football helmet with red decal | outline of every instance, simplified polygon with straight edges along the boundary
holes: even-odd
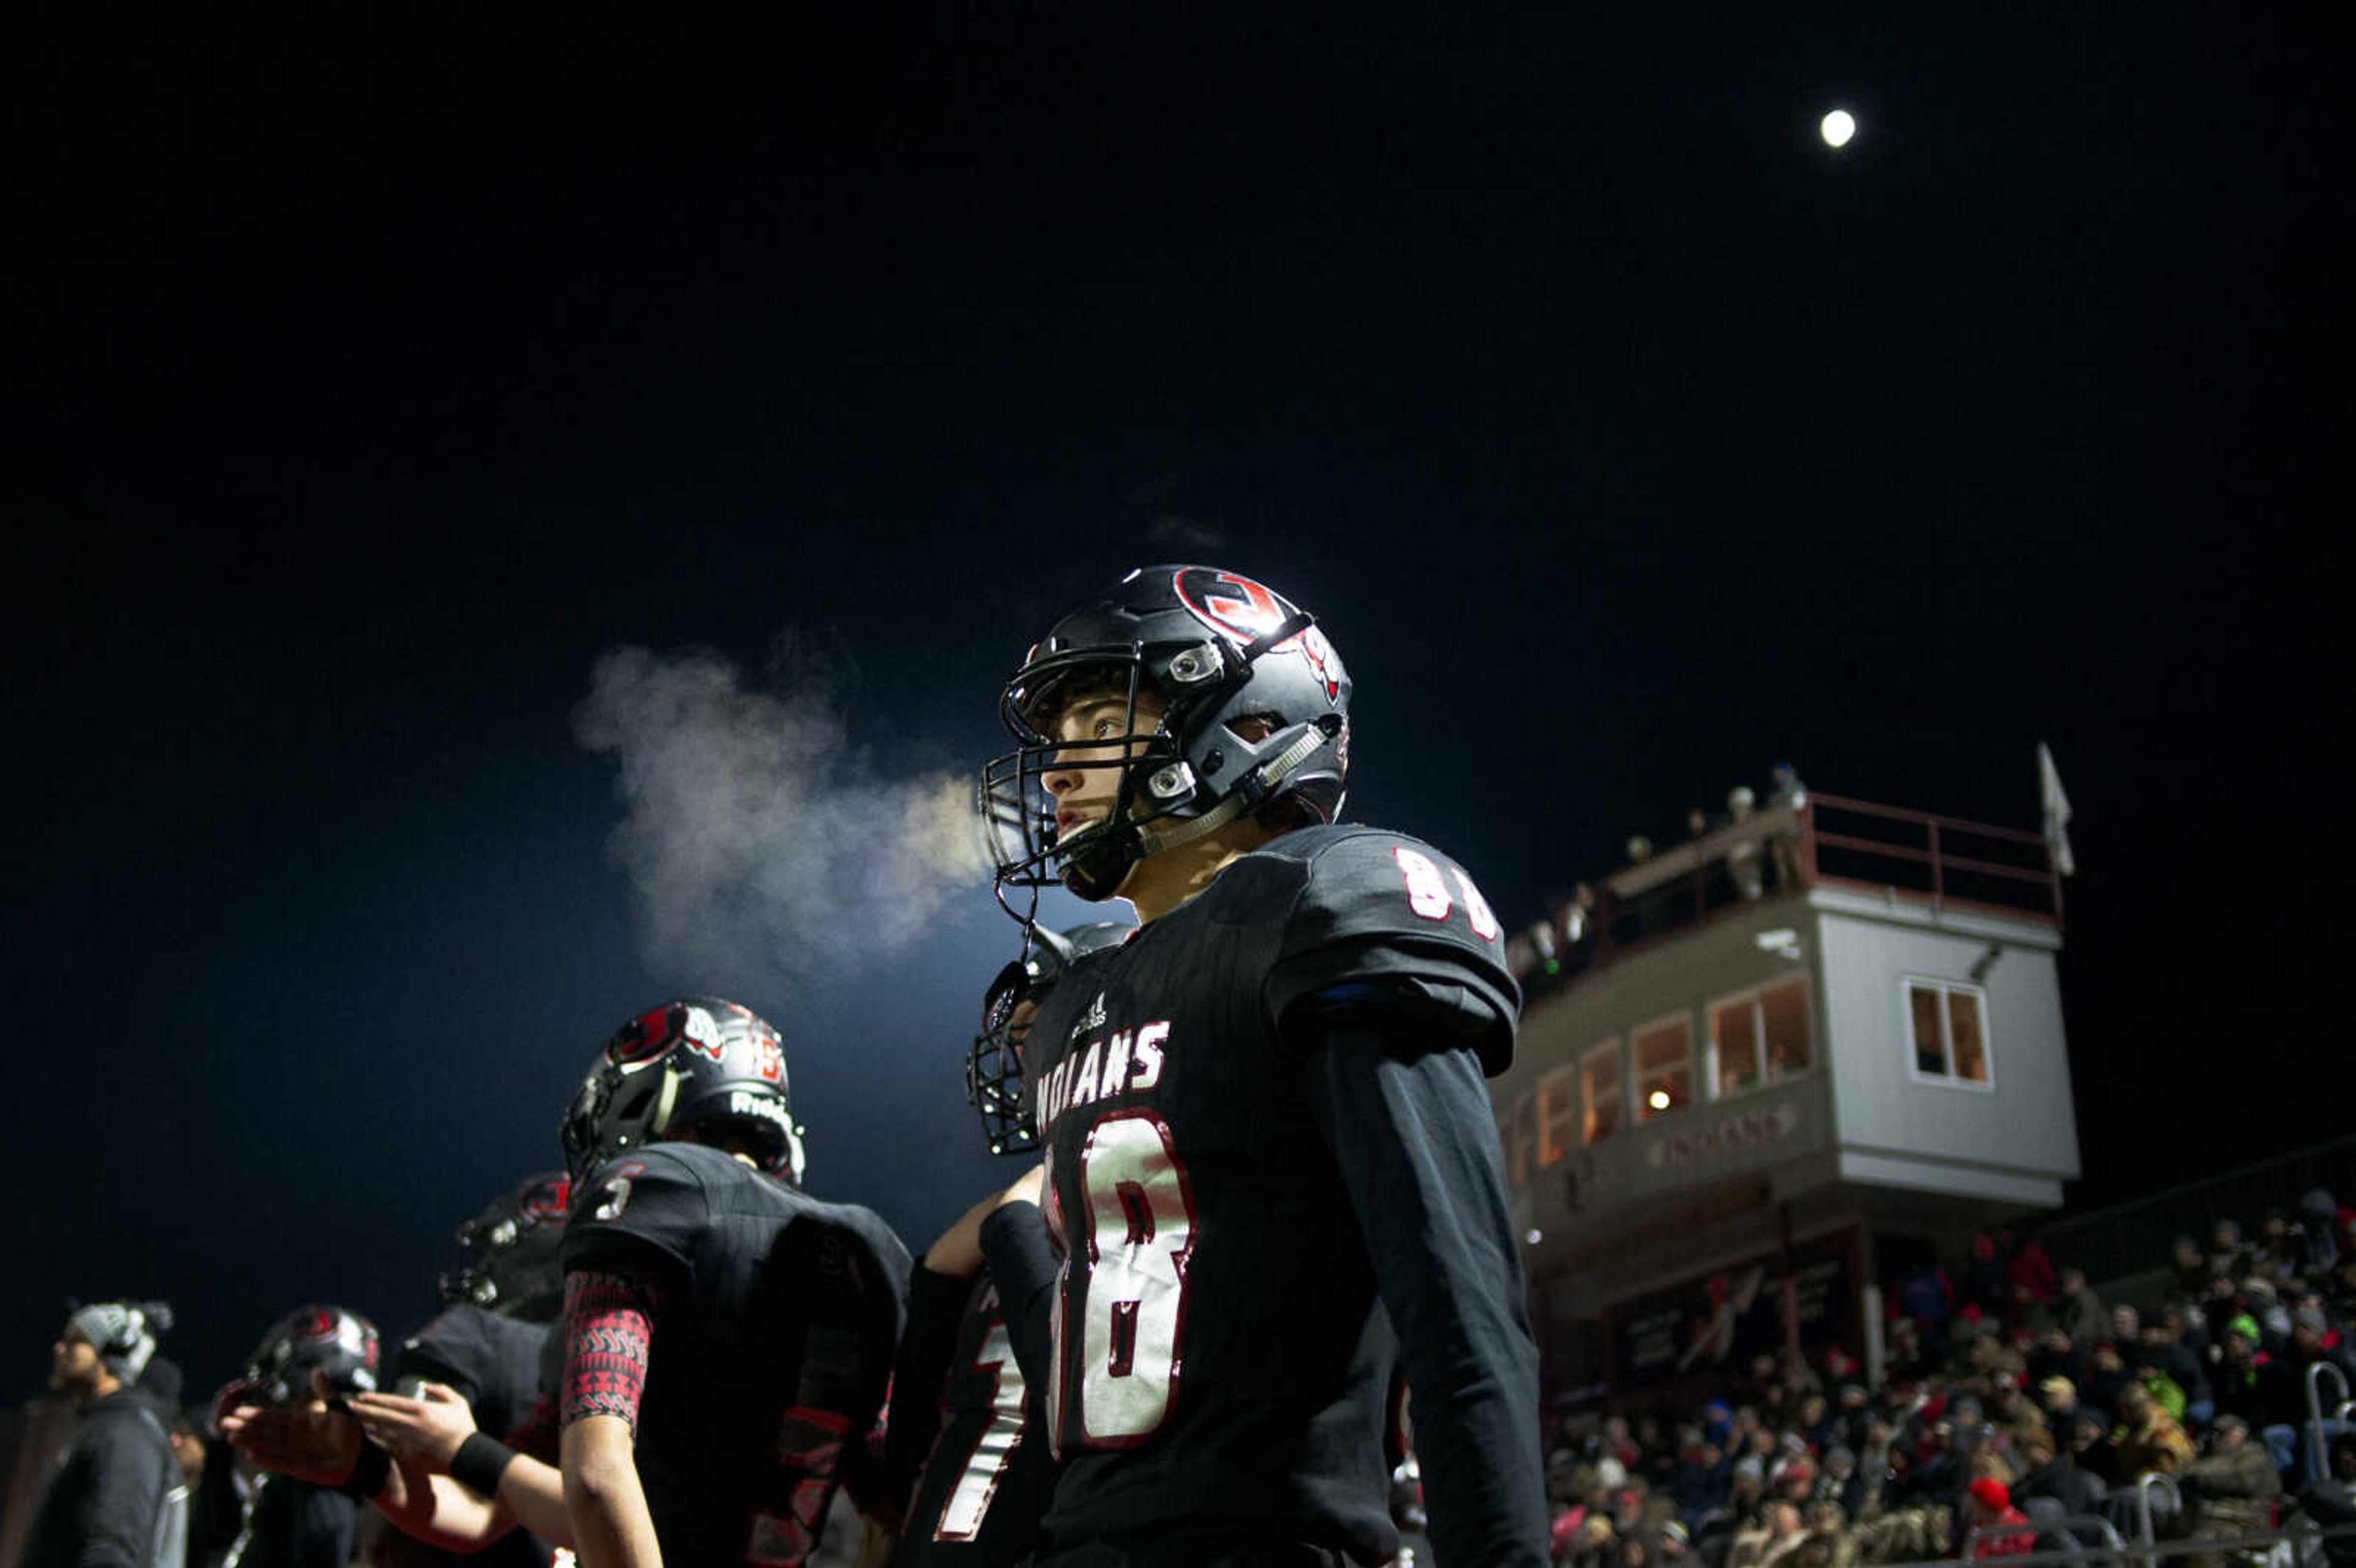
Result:
[[[456,1267],[440,1276],[440,1296],[445,1306],[471,1306],[525,1321],[552,1321],[562,1307],[561,1243],[569,1207],[570,1181],[563,1172],[538,1175],[493,1200],[480,1213],[459,1225],[455,1235],[460,1257]]]
[[[803,1131],[791,1115],[784,1053],[778,1031],[750,1009],[722,998],[697,996],[669,1002],[627,1020],[601,1050],[562,1123],[561,1134],[572,1180],[579,1182],[595,1167],[625,1151],[667,1138],[689,1137],[744,1153],[766,1173],[799,1184],[804,1168]]]
[[[316,1304],[300,1307],[273,1325],[255,1349],[241,1379],[231,1387],[242,1388],[241,1401],[268,1408],[297,1407],[314,1397],[312,1372],[320,1372],[333,1395],[376,1392],[380,1366],[378,1329],[369,1319],[339,1306]]]
[[[1240,816],[1290,800],[1306,821],[1333,821],[1344,804],[1351,683],[1337,653],[1309,613],[1255,581],[1214,567],[1165,565],[1140,569],[1065,615],[1033,648],[1001,692],[1001,715],[1018,747],[984,767],[980,795],[985,827],[992,846],[1001,903],[1027,923],[1036,902],[1018,910],[1005,890],[1061,883],[1086,900],[1110,898],[1137,860],[1208,835]],[[1108,815],[1060,827],[1049,775],[1076,770],[1114,770],[1116,788]],[[1126,702],[1125,733],[1094,736],[1077,760],[1057,729],[1060,715],[1082,697]]]
[[[1075,927],[1060,933],[1035,927],[1022,958],[1003,968],[986,992],[981,1028],[969,1047],[966,1070],[968,1099],[981,1118],[989,1148],[994,1154],[1020,1154],[1036,1149],[1037,1136],[1027,1103],[1020,1052],[1030,1019],[1061,978],[1087,955],[1120,945],[1136,928],[1123,923],[1103,923]]]

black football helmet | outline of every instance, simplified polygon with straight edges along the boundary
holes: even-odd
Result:
[[[318,1371],[337,1395],[375,1392],[379,1386],[380,1346],[377,1328],[367,1318],[338,1306],[308,1304],[293,1311],[272,1327],[255,1349],[241,1381],[243,1401],[272,1409],[304,1405],[314,1396],[311,1373]]]
[[[1019,1052],[1029,1022],[1016,1023],[1016,1013],[1023,1003],[1041,1004],[1057,983],[1082,957],[1121,944],[1136,928],[1107,922],[1076,927],[1060,933],[1034,927],[1023,957],[1000,972],[986,994],[981,1028],[969,1048],[966,1068],[967,1096],[981,1118],[989,1147],[993,1154],[1022,1154],[1036,1149],[1039,1136],[1030,1115]]]
[[[1338,655],[1310,614],[1257,581],[1208,566],[1163,565],[1135,570],[1108,592],[1072,610],[1035,645],[1001,695],[1001,717],[1019,745],[984,768],[980,795],[984,824],[996,860],[1001,902],[1028,923],[1031,908],[1017,911],[1005,890],[1062,883],[1084,900],[1110,898],[1137,860],[1201,837],[1277,799],[1293,797],[1319,820],[1334,820],[1344,799],[1351,684]],[[1108,817],[1058,837],[1054,799],[1044,783],[1064,746],[1053,731],[1065,699],[1074,692],[1100,689],[1129,703],[1125,735],[1103,739],[1104,760],[1066,763],[1063,767],[1119,769],[1114,807]],[[1160,699],[1159,720],[1142,722],[1137,707],[1141,693]]]
[[[439,1280],[440,1296],[445,1306],[473,1306],[527,1322],[552,1322],[561,1310],[563,1286],[559,1252],[569,1206],[570,1179],[562,1172],[539,1175],[492,1200],[482,1212],[456,1227],[459,1264]]]
[[[659,1140],[722,1129],[767,1173],[798,1184],[804,1169],[803,1131],[791,1116],[785,1057],[777,1030],[748,1008],[722,998],[701,997],[671,1001],[628,1020],[602,1049],[562,1124],[561,1133],[571,1178],[577,1184],[595,1167],[625,1150]]]

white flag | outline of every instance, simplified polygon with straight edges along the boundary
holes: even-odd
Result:
[[[2037,748],[2044,834],[2050,848],[2055,872],[2065,877],[2074,873],[2074,862],[2067,832],[2072,811],[2048,745],[2040,741]]]

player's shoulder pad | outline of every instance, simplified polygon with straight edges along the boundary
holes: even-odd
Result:
[[[587,1180],[574,1190],[562,1246],[563,1265],[567,1270],[663,1260],[680,1267],[691,1266],[696,1242],[712,1222],[712,1183],[743,1168],[719,1150],[682,1142],[655,1144],[625,1153],[594,1169]]]
[[[1505,963],[1502,925],[1469,872],[1445,852],[1409,836],[1372,827],[1344,825],[1307,828],[1282,836],[1246,859],[1267,857],[1293,866],[1297,878],[1268,998],[1271,1016],[1282,1020],[1296,1004],[1312,997],[1332,1005],[1362,996],[1372,1008],[1403,1018],[1412,1028],[1451,1036],[1476,1035],[1493,1072],[1510,1058],[1512,1030],[1519,1010],[1519,987]]]
[[[1285,944],[1288,954],[1339,942],[1394,937],[1462,949],[1476,961],[1504,968],[1503,928],[1470,874],[1454,859],[1430,845],[1404,834],[1367,827],[1348,825],[1313,827],[1285,835],[1255,852],[1298,865],[1301,883],[1290,910]]]
[[[473,1305],[462,1304],[448,1307],[402,1342],[392,1368],[392,1385],[412,1378],[445,1382],[458,1389],[470,1404],[486,1383],[498,1353],[491,1341],[491,1315]]]
[[[806,1208],[786,1233],[798,1269],[814,1269],[812,1278],[855,1315],[875,1324],[888,1315],[894,1343],[907,1324],[907,1287],[914,1263],[898,1232],[877,1212],[858,1203],[834,1203],[797,1193]]]

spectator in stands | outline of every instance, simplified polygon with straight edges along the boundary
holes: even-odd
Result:
[[[2061,1270],[2059,1327],[2083,1352],[2102,1338],[2107,1317],[2099,1296],[2092,1289],[2082,1269],[2068,1267]]]
[[[2023,1242],[2008,1228],[1997,1233],[1999,1251],[2005,1261],[2008,1285],[2017,1300],[2024,1287],[2029,1298],[2040,1306],[2052,1300],[2059,1289],[2059,1278],[2046,1252],[2033,1240]]]
[[[2178,1236],[2173,1244],[2171,1265],[2171,1288],[2175,1296],[2200,1301],[2208,1295],[2211,1281],[2218,1276],[2196,1238],[2188,1233]]]
[[[2083,1396],[2106,1408],[2118,1409],[2122,1403],[2125,1391],[2134,1380],[2132,1373],[2126,1364],[2118,1346],[2106,1339],[2096,1343],[2090,1355],[2087,1371],[2082,1384]]]
[[[2214,1413],[2209,1381],[2196,1356],[2178,1339],[2178,1330],[2162,1313],[2156,1320],[2144,1323],[2131,1354],[2148,1388],[2155,1375],[2168,1385],[2150,1389],[2173,1415],[2203,1425]]]
[[[2009,1489],[2004,1482],[1988,1476],[1973,1481],[1967,1491],[1965,1514],[1967,1529],[1975,1533],[1969,1556],[1974,1561],[2028,1554],[2034,1549],[2034,1532],[2028,1529],[2028,1518],[2013,1505]]]
[[[2106,1488],[2101,1479],[2078,1466],[2074,1456],[2061,1447],[2051,1431],[2038,1431],[2026,1435],[2020,1446],[2025,1469],[2011,1489],[2014,1500],[2021,1506],[2039,1499],[2051,1499],[2060,1515],[2083,1518],[2098,1514]]]
[[[2117,1486],[2121,1477],[2116,1448],[2110,1437],[2111,1426],[2108,1413],[2099,1407],[2080,1403],[2067,1435],[2069,1455],[2077,1467],[2108,1487]]]
[[[1963,1282],[1962,1299],[1979,1307],[1984,1315],[1993,1317],[2002,1315],[2008,1298],[2005,1264],[1994,1235],[1985,1232],[1976,1235],[1971,1243],[1971,1260]]]
[[[1956,1301],[1955,1289],[1935,1259],[1926,1259],[1903,1276],[1894,1296],[1899,1314],[1912,1320],[1925,1349],[1935,1355],[1944,1351]]]
[[[1640,865],[1652,859],[1654,848],[1649,837],[1643,835],[1633,835],[1628,838],[1624,847],[1627,859],[1631,865]]]
[[[2220,1218],[2214,1221],[2211,1233],[2210,1264],[2211,1272],[2240,1279],[2250,1273],[2250,1254],[2244,1246],[2239,1223],[2230,1218]]]
[[[2303,1267],[2306,1251],[2302,1235],[2285,1211],[2278,1208],[2268,1208],[2263,1215],[2259,1235],[2253,1246],[2258,1265],[2274,1279],[2281,1280],[2296,1276]]]
[[[2250,1426],[2240,1416],[2227,1414],[2216,1420],[2209,1452],[2187,1464],[2180,1481],[2194,1513],[2194,1528],[2199,1532],[2221,1536],[2255,1534],[2272,1529],[2274,1501],[2282,1491],[2279,1477],[2264,1446],[2250,1441]],[[2222,1568],[2225,1558],[2219,1554],[2192,1560],[2191,1568]]]
[[[2340,1265],[2342,1254],[2339,1207],[2329,1191],[2318,1187],[2302,1195],[2300,1206],[2303,1253],[2298,1272],[2311,1281],[2329,1275]]]
[[[2120,1424],[2114,1435],[2121,1481],[2129,1485],[2145,1473],[2177,1474],[2196,1456],[2196,1450],[2183,1428],[2143,1383],[2128,1383],[2119,1400]]]
[[[2331,1441],[2327,1474],[2305,1488],[2297,1498],[2302,1510],[2328,1532],[2323,1542],[2326,1556],[2332,1568],[2356,1568],[2356,1435],[2344,1435]]]
[[[1727,858],[1730,872],[1742,899],[1755,901],[1763,895],[1765,872],[1761,857],[1761,844],[1756,837],[1745,837],[1729,846]],[[1729,821],[1738,827],[1748,822],[1754,814],[1755,797],[1749,786],[1736,785],[1728,795]]]

